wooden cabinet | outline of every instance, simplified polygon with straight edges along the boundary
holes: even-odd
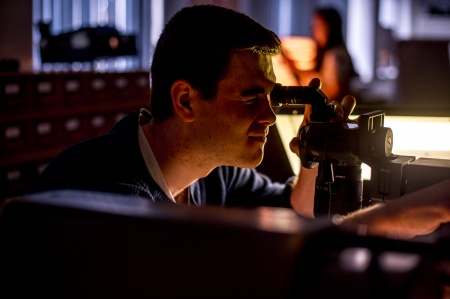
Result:
[[[109,73],[85,72],[50,73],[0,73],[0,200],[23,194],[28,186],[32,183],[50,160],[63,149],[75,143],[107,132],[124,115],[141,107],[149,107],[150,101],[150,93],[148,72],[140,71],[139,72]]]

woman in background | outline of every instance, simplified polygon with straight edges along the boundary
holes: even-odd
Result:
[[[350,94],[350,86],[352,78],[357,76],[352,60],[345,43],[342,31],[342,21],[338,11],[332,8],[320,8],[315,10],[312,19],[312,29],[311,35],[316,45],[317,53],[313,63],[314,67],[308,70],[299,69],[294,61],[293,57],[289,57],[288,55],[284,55],[288,66],[294,74],[298,85],[305,86],[314,78],[319,78],[322,83],[321,90],[327,95],[329,102],[336,101],[341,101],[346,95]],[[310,105],[306,105],[304,110],[310,109]]]
[[[354,69],[352,60],[345,43],[342,31],[342,22],[339,12],[333,8],[321,8],[314,11],[311,24],[311,33],[316,49],[316,55],[314,59],[312,68],[306,70],[297,67],[298,64],[295,63],[296,57],[291,57],[292,54],[284,56],[288,63],[298,82],[298,85],[307,85],[314,78],[319,78],[322,83],[322,90],[328,97],[330,102],[334,100],[340,101],[345,96],[350,93],[350,80],[357,75]],[[311,43],[304,43],[305,46],[311,47]],[[305,55],[297,52],[293,55]]]

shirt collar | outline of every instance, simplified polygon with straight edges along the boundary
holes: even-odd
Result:
[[[144,114],[140,114],[139,118],[138,135],[138,140],[140,148],[141,153],[145,162],[146,167],[152,177],[165,194],[166,196],[174,202],[176,202],[172,194],[169,189],[161,170],[148,141],[145,136],[142,126],[147,124],[150,119]]]

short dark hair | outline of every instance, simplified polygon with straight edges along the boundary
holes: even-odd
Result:
[[[204,99],[210,99],[216,96],[218,82],[225,77],[232,53],[242,50],[249,50],[258,53],[273,55],[280,53],[280,41],[277,35],[264,27],[246,15],[227,8],[211,5],[197,5],[181,9],[168,21],[157,43],[154,53],[150,70],[151,82],[151,111],[154,118],[161,120],[174,114],[171,98],[171,87],[174,82],[181,79],[186,80],[195,88],[199,90]]]

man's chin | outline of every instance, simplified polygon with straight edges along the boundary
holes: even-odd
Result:
[[[242,162],[243,163],[239,166],[237,167],[246,168],[255,168],[260,165],[263,159],[263,155],[258,155],[260,156],[254,157],[252,158]]]
[[[264,153],[263,147],[256,150],[253,147],[253,149],[242,152],[239,154],[234,156],[234,159],[232,156],[228,156],[227,160],[224,165],[243,168],[254,168],[260,165],[263,159]]]

